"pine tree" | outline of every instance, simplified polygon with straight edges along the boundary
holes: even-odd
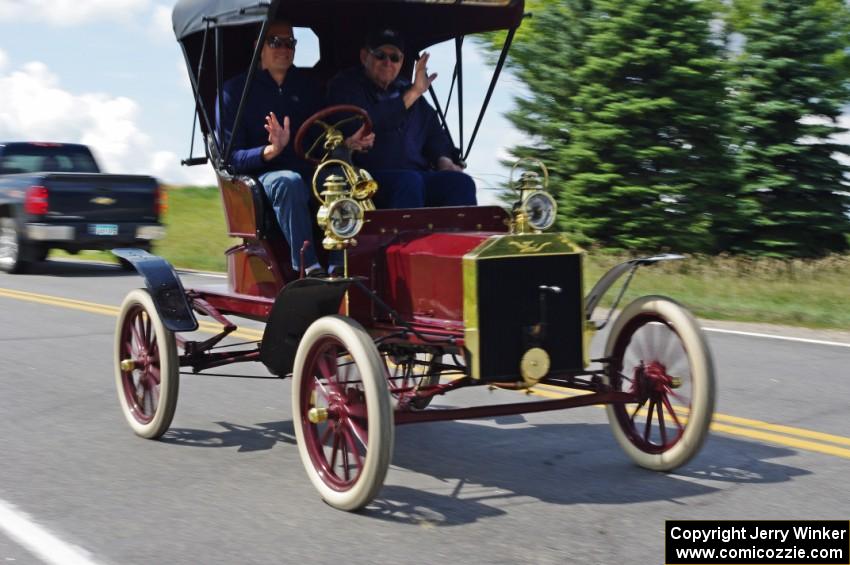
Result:
[[[845,234],[850,233],[849,212],[845,174],[849,171],[835,156],[849,150],[835,141],[833,137],[847,131],[837,125],[842,106],[850,102],[846,70],[846,21],[848,10],[841,2],[826,0],[762,0],[757,16],[748,18],[739,31],[745,36],[745,46],[734,65],[733,97],[737,168],[742,181],[740,201],[744,221],[743,230],[732,244],[735,251],[778,257],[812,257],[849,248]]]
[[[586,48],[587,59],[574,75],[580,86],[571,111],[575,123],[570,144],[559,156],[569,175],[564,196],[564,227],[589,239],[613,247],[643,250],[707,251],[714,244],[713,221],[730,214],[731,168],[723,137],[725,126],[723,64],[719,47],[712,39],[709,23],[711,15],[704,3],[687,0],[598,0]]]
[[[541,160],[549,168],[552,189],[557,195],[557,187],[564,185],[565,177],[558,156],[570,141],[571,117],[568,111],[578,88],[573,77],[573,70],[582,65],[584,58],[583,50],[586,39],[588,20],[593,4],[593,0],[562,0],[555,2],[530,2],[528,7],[532,16],[521,26],[507,63],[516,76],[524,82],[531,95],[514,99],[516,107],[505,116],[518,129],[530,137],[532,144],[511,148],[510,153],[514,159],[533,158]],[[503,195],[505,202],[511,202],[517,197],[514,191],[506,191]],[[504,164],[512,165],[512,161]]]
[[[665,248],[687,251],[708,250],[713,241],[712,222],[730,215],[731,167],[722,135],[726,123],[721,105],[724,96],[723,59],[709,29],[710,12],[703,2],[690,0],[560,0],[547,3],[545,10],[535,12],[530,33],[526,33],[511,58],[518,76],[528,84],[529,96],[517,100],[517,107],[508,117],[517,128],[532,136],[531,146],[513,148],[514,156],[539,156],[552,169],[553,187],[560,200],[560,227],[574,234],[579,241],[621,248],[654,251]]]

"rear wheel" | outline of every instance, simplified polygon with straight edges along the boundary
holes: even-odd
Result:
[[[127,422],[137,435],[150,439],[159,438],[170,426],[176,408],[179,384],[179,367],[175,335],[164,325],[147,290],[135,289],[128,293],[120,309],[115,338],[115,374],[118,399]]]
[[[298,348],[294,364],[292,389],[293,417],[301,460],[311,481],[326,502],[336,508],[349,511],[360,509],[373,499],[383,484],[392,454],[394,437],[393,414],[381,357],[371,338],[359,324],[343,316],[326,316],[314,322],[305,333]]]
[[[25,244],[21,242],[20,234],[14,218],[6,217],[0,218],[0,271],[11,273],[20,273],[25,271],[29,264],[26,255],[28,248]]]
[[[607,411],[615,438],[628,455],[639,465],[654,470],[668,471],[683,465],[698,452],[708,433],[714,409],[715,383],[712,359],[702,332],[693,316],[683,307],[674,301],[661,296],[646,296],[635,300],[623,310],[611,331],[606,346],[606,357],[610,358],[609,382],[613,390],[630,392],[638,396],[638,404],[607,405]]]
[[[425,409],[430,403],[433,397],[415,397],[415,390],[439,384],[441,375],[435,365],[442,360],[431,352],[416,352],[412,350],[400,352],[396,354],[386,354],[384,358],[387,369],[389,392],[395,402],[396,407],[403,410],[409,408],[418,410]]]

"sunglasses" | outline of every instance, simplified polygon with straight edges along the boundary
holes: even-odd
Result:
[[[267,38],[266,43],[270,48],[277,49],[282,47],[286,47],[288,49],[295,49],[298,40],[292,37],[287,37],[275,35]]]
[[[372,56],[379,61],[383,61],[387,59],[394,63],[398,63],[403,59],[403,55],[399,53],[386,53],[385,51],[376,49],[371,51]]]

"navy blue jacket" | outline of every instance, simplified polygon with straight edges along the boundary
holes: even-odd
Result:
[[[304,176],[310,172],[311,165],[295,155],[293,147],[296,133],[307,118],[325,106],[325,100],[319,85],[303,70],[291,66],[287,72],[284,82],[280,87],[267,71],[262,69],[256,70],[251,90],[243,113],[239,129],[235,134],[231,162],[234,172],[257,175],[265,172],[279,170],[290,170],[298,172]],[[217,113],[225,148],[233,133],[232,129],[242,92],[247,79],[247,71],[227,81],[223,88],[222,112]],[[290,118],[290,142],[276,158],[267,163],[262,158],[262,151],[268,143],[268,133],[265,129],[265,115],[274,111],[282,127],[285,116]]]
[[[454,152],[451,142],[440,124],[436,111],[421,97],[407,110],[404,105],[403,96],[411,84],[403,79],[398,79],[386,90],[382,90],[366,76],[364,69],[360,66],[342,72],[331,81],[328,88],[328,99],[331,104],[353,104],[366,110],[372,119],[375,136],[375,145],[365,153],[355,153],[355,162],[368,170],[388,170],[392,169],[417,170],[432,170],[440,156],[451,158]]]

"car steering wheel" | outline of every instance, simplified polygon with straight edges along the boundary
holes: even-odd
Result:
[[[320,163],[331,152],[333,142],[339,144],[344,138],[339,128],[353,120],[361,120],[364,126],[364,135],[372,133],[372,122],[367,112],[358,106],[350,105],[334,105],[319,111],[308,118],[301,126],[295,136],[294,149],[296,156],[316,164]],[[320,125],[324,131],[305,152],[304,148],[304,139],[307,133],[315,125]],[[324,122],[324,118],[338,113],[348,113],[354,115],[331,124]],[[313,154],[319,148],[325,149],[325,155],[320,158]]]

